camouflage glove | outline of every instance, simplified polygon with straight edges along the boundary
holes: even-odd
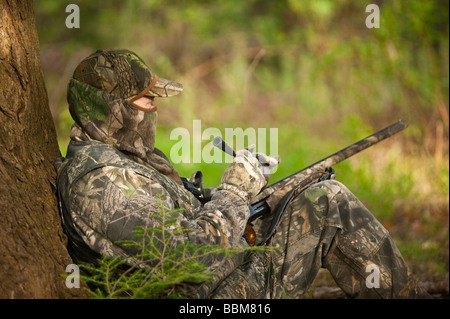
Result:
[[[267,180],[259,167],[263,161],[270,161],[272,164],[271,158],[263,154],[259,153],[255,155],[252,152],[254,145],[246,149],[236,152],[236,156],[233,161],[223,174],[218,190],[227,190],[239,196],[248,203],[256,195],[266,186]]]
[[[256,153],[256,157],[260,164],[259,167],[260,169],[267,181],[269,180],[272,170],[281,162],[281,158],[278,156],[274,157],[270,157],[262,153]]]

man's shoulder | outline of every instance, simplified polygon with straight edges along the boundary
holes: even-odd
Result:
[[[68,148],[66,157],[58,159],[55,163],[55,167],[58,172],[58,178],[67,178],[68,185],[71,185],[80,178],[101,168],[108,166],[112,166],[127,169],[131,169],[141,171],[148,174],[152,174],[151,170],[134,161],[112,146],[101,142],[93,141],[71,141]]]
[[[110,145],[96,141],[71,141],[69,145],[66,158],[59,164],[60,169],[57,168],[58,176],[65,175],[69,180],[69,185],[80,178],[88,174],[92,174],[99,171],[97,169],[106,167],[115,168],[117,172],[126,170],[133,174],[137,174],[144,178],[153,179],[165,188],[176,188],[179,186],[169,178],[160,173],[152,167],[139,163],[119,150]]]
[[[112,162],[116,161],[120,158],[122,158],[126,156],[112,146],[98,141],[71,141],[68,146],[66,158],[73,161],[81,161],[84,159],[91,159],[97,162]]]
[[[102,176],[107,176],[108,179],[115,182],[120,178],[132,178],[128,182],[133,183],[133,175],[138,179],[147,180],[152,180],[151,184],[153,188],[158,187],[163,189],[169,193],[171,198],[177,202],[177,206],[184,207],[186,203],[190,203],[189,207],[196,207],[201,205],[193,195],[182,186],[152,168],[143,165],[137,162],[112,146],[104,143],[94,141],[84,142],[72,141],[69,146],[66,159],[62,163],[61,168],[58,172],[58,179],[64,182],[66,188],[72,188],[78,180],[89,175],[89,179],[101,179]],[[129,185],[124,181],[122,185]]]

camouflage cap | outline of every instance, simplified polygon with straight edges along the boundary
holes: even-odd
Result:
[[[178,94],[184,89],[182,84],[158,77],[150,70],[142,59],[132,51],[124,50],[98,50],[94,53],[83,60],[76,68],[72,77],[79,81],[90,85],[98,89],[124,99],[137,95],[142,96],[165,97],[173,96]]]

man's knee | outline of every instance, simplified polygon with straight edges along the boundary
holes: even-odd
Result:
[[[315,220],[315,223],[320,223],[321,227],[329,226],[350,231],[354,228],[358,228],[357,224],[365,224],[374,221],[375,217],[367,209],[347,187],[338,181],[334,180],[326,180],[313,185],[304,191],[294,195],[291,207],[300,211],[304,217],[311,220]]]
[[[335,180],[326,180],[313,185],[308,188],[301,193],[293,195],[298,199],[299,205],[304,205],[309,213],[317,219],[321,219],[329,214],[330,206],[332,206],[335,199],[337,195],[342,193],[349,192],[345,186],[339,182]]]

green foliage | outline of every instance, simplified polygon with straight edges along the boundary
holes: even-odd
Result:
[[[433,274],[444,275],[448,278],[449,273],[448,270],[448,266],[445,259],[446,251],[446,247],[444,247],[437,242],[433,240],[413,240],[405,241],[399,240],[399,244],[403,247],[402,252],[403,257],[407,260],[415,259],[419,264],[418,268],[425,269],[423,268],[428,268],[429,273]],[[413,271],[415,270],[413,267]]]
[[[158,75],[184,83],[184,92],[177,97],[156,100],[159,114],[159,124],[156,145],[168,155],[176,141],[169,141],[170,131],[177,127],[191,128],[193,120],[201,119],[203,127],[230,127],[279,128],[278,148],[282,162],[271,182],[296,171],[357,140],[402,118],[410,123],[409,128],[397,136],[337,166],[338,179],[360,198],[385,225],[398,223],[397,229],[416,223],[420,212],[425,211],[423,224],[439,223],[444,232],[448,233],[449,142],[449,1],[392,0],[382,1],[322,0],[229,0],[119,1],[58,0],[34,2],[44,73],[61,150],[64,155],[72,122],[67,111],[66,86],[72,72],[81,59],[99,48],[126,48],[137,52]],[[194,171],[202,169],[207,187],[217,186],[227,164],[182,163],[175,166],[182,176],[189,176]],[[81,29],[65,29],[65,6],[75,2],[80,6]],[[370,2],[380,5],[380,29],[367,29],[365,8]],[[419,234],[425,238],[437,236],[433,230]],[[410,237],[413,233],[403,232],[402,236]]]
[[[158,213],[150,214],[149,218],[160,220],[161,227],[157,228],[152,228],[145,226],[138,226],[135,231],[135,235],[140,240],[131,240],[121,241],[117,243],[136,252],[136,254],[128,258],[115,257],[111,258],[104,256],[98,260],[96,265],[80,265],[84,272],[81,278],[92,288],[91,293],[94,298],[129,298],[168,299],[188,297],[192,293],[189,289],[189,285],[199,284],[212,278],[214,273],[207,268],[205,262],[210,255],[220,255],[224,258],[230,258],[235,254],[247,251],[269,251],[273,248],[265,247],[225,247],[218,245],[201,245],[187,241],[178,243],[175,237],[189,232],[189,229],[177,228],[177,220],[181,209],[167,210],[160,199],[158,206]],[[169,232],[169,228],[177,230]]]

